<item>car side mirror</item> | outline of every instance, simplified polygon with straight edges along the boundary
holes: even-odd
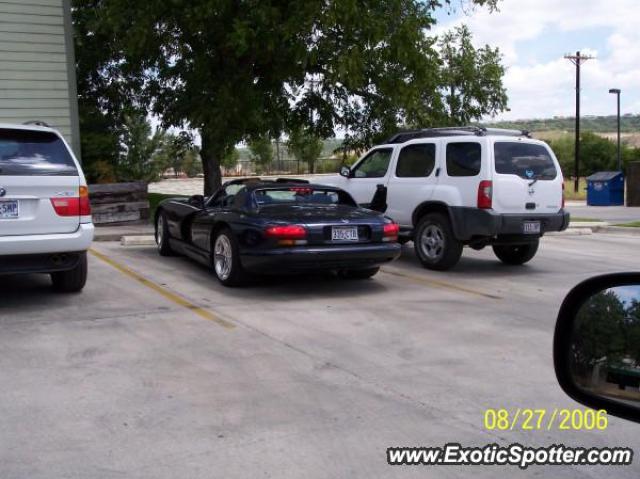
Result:
[[[200,208],[204,208],[204,196],[202,195],[197,194],[192,196],[188,198],[188,203],[192,206]]]
[[[351,176],[351,171],[350,167],[346,166],[342,166],[339,173],[342,176],[346,178],[350,178]]]
[[[575,400],[593,409],[604,409],[609,414],[640,423],[640,273],[621,273],[594,277],[576,286],[567,296],[562,304],[556,326],[554,340],[554,365],[557,378],[563,390]]]

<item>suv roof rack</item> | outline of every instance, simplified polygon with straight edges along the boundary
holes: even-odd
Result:
[[[496,128],[490,128],[475,126],[464,126],[462,127],[452,127],[428,128],[402,131],[392,136],[385,142],[386,144],[403,143],[412,139],[441,137],[450,136],[467,136],[471,135],[480,136],[487,136],[491,135],[502,136],[524,137],[531,138],[530,132],[525,130],[504,129]]]
[[[23,125],[31,125],[44,127],[51,128],[51,126],[47,123],[43,121],[39,120],[31,120],[23,123]]]

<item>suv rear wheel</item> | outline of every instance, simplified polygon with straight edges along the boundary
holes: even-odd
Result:
[[[446,270],[451,268],[457,264],[461,256],[463,247],[462,243],[455,238],[449,219],[444,215],[440,213],[429,213],[419,221],[414,238],[414,246],[417,256],[425,268],[436,270]]]
[[[69,293],[80,292],[86,284],[88,269],[86,252],[80,253],[78,264],[72,270],[51,273],[52,284],[55,291],[65,293]]]
[[[530,243],[513,245],[494,245],[493,250],[496,256],[504,263],[510,265],[521,265],[531,260],[535,255],[539,246],[539,240]]]

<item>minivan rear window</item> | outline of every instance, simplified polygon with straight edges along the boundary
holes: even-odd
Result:
[[[553,180],[557,175],[557,170],[548,150],[542,145],[518,142],[496,142],[494,146],[495,166],[495,173],[516,175],[524,179]]]
[[[70,154],[62,140],[55,134],[50,132],[13,129],[0,129],[0,176],[78,176],[78,171]]]

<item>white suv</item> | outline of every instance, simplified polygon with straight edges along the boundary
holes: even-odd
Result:
[[[63,292],[78,292],[84,287],[87,276],[87,263],[86,252],[93,239],[94,227],[92,223],[87,185],[81,167],[61,135],[53,129],[35,124],[18,125],[0,124],[0,274],[35,273],[50,273],[54,289]]]
[[[564,181],[557,159],[547,144],[530,138],[527,132],[471,127],[437,128],[403,132],[393,136],[385,144],[374,147],[351,168],[343,167],[339,176],[324,180],[348,191],[361,205],[371,200],[379,184],[387,187],[387,214],[401,225],[401,241],[413,240],[417,256],[425,267],[437,270],[448,270],[459,261],[464,244],[479,250],[490,244],[499,259],[508,264],[522,264],[533,258],[538,248],[539,239],[545,232],[562,230],[568,227],[569,214],[564,211]]]

